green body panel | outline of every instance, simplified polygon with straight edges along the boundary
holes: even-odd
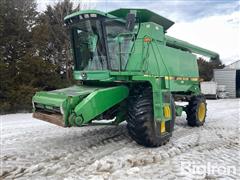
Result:
[[[176,116],[181,116],[183,111],[183,107],[181,106],[175,106],[176,110]]]
[[[86,10],[77,12],[70,15],[65,18],[66,25],[73,29],[75,33],[71,35],[72,44],[75,39],[82,38],[81,33],[91,31],[91,37],[95,37],[93,45],[87,41],[88,47],[83,48],[86,53],[89,47],[92,52],[87,60],[82,64],[87,64],[91,60],[94,62],[99,59],[108,61],[107,68],[101,69],[96,68],[84,70],[77,69],[75,63],[74,79],[82,82],[84,85],[80,86],[76,86],[64,89],[47,92],[39,92],[33,97],[34,109],[37,110],[37,105],[49,111],[55,110],[59,112],[63,115],[66,126],[80,126],[84,124],[88,124],[92,120],[113,107],[118,104],[123,104],[128,97],[129,93],[135,84],[143,83],[147,83],[152,86],[154,118],[157,121],[168,121],[169,119],[165,118],[163,109],[165,105],[169,105],[173,94],[177,95],[190,96],[200,94],[199,81],[199,74],[198,70],[197,57],[194,53],[207,56],[213,59],[220,56],[216,53],[166,35],[166,30],[175,23],[155,13],[145,9],[119,9],[106,13],[95,10]],[[100,39],[100,34],[96,35],[94,29],[104,28],[104,22],[115,20],[115,24],[123,23],[127,23],[126,17],[129,13],[134,14],[137,21],[131,32],[127,31],[121,32],[116,36],[112,35],[116,40],[112,41],[111,36],[107,36],[107,29],[103,30],[101,36],[105,37],[101,42],[106,44],[106,46],[99,46],[98,39]],[[88,18],[102,19],[108,19],[102,23],[101,27],[93,24],[93,28],[89,28],[86,31],[79,29],[88,24],[87,27],[92,26],[89,22],[78,27],[78,23],[83,22],[88,22]],[[125,120],[125,114],[123,109],[127,110],[127,106],[122,106],[120,111],[117,116],[116,123]],[[109,42],[115,42],[118,47],[109,52],[106,50]],[[115,52],[111,61],[115,61],[115,65],[119,66],[119,69],[111,68],[109,54]],[[76,62],[83,62],[76,57],[84,58],[78,50],[73,48],[79,56],[74,57]],[[123,53],[121,50],[122,46],[126,46],[124,37],[131,37]],[[123,69],[123,67],[119,65],[123,57],[128,57]],[[176,106],[176,115],[180,115],[184,108]],[[77,41],[80,48],[82,41]],[[94,53],[98,54],[95,58]],[[106,52],[101,50],[105,48]]]
[[[79,126],[87,123],[98,115],[125,99],[128,95],[128,89],[126,86],[106,87],[101,87],[79,86],[74,86],[67,88],[53,91],[45,92],[37,92],[33,98],[33,102],[34,104],[35,110],[38,109],[45,110],[50,112],[54,112],[61,113],[65,122],[65,126],[71,126],[75,125]],[[77,116],[81,116],[83,121],[79,122],[79,124],[75,123],[71,124],[68,119],[71,113]]]
[[[198,71],[198,67],[196,59],[196,56],[188,52],[183,51],[166,46],[165,43],[164,33],[163,32],[162,27],[154,23],[142,23],[137,37],[138,43],[136,40],[135,48],[132,48],[135,50],[132,54],[129,59],[129,64],[128,62],[127,70],[132,71],[142,71],[146,74],[157,76],[170,76],[193,77],[199,77]],[[151,38],[151,42],[144,42],[144,37],[148,37]],[[142,49],[138,51],[136,49]]]
[[[62,94],[58,94],[46,92],[38,92],[33,96],[32,101],[36,103],[47,105],[49,106],[60,107],[66,99],[67,97],[67,96]]]
[[[72,87],[56,90],[48,92],[48,93],[53,94],[65,95],[73,97],[76,96],[81,96],[79,97],[83,96],[82,97],[102,87],[96,87],[92,86],[94,87],[88,86],[72,86]]]
[[[128,92],[129,94],[128,88],[125,86],[115,86],[117,87],[113,87],[97,90],[90,94],[74,108],[74,112],[76,116],[80,116],[81,117],[81,121],[75,124],[79,126],[83,124],[89,123],[89,121],[115,105],[123,100],[128,97]]]

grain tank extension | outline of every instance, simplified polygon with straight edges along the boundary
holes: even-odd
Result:
[[[205,98],[200,92],[198,67],[196,54],[207,56],[213,59],[219,58],[217,53],[207,50],[178,39],[165,35],[166,31],[175,23],[155,13],[145,9],[119,9],[106,13],[95,10],[85,10],[74,13],[65,18],[65,23],[70,33],[72,48],[74,59],[74,77],[79,83],[74,86],[62,89],[46,92],[37,92],[32,99],[34,112],[33,117],[64,127],[83,126],[103,121],[107,124],[118,124],[127,120],[127,126],[130,136],[139,144],[150,147],[155,147],[166,143],[172,135],[176,116],[180,116],[184,110],[187,114],[187,121],[190,126],[202,126],[205,121],[207,108]],[[175,101],[184,101],[188,102],[188,106],[179,106],[175,105]]]

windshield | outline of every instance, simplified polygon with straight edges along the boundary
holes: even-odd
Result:
[[[128,59],[131,49],[133,42],[133,34],[128,31],[125,27],[125,23],[119,21],[113,20],[109,20],[105,22],[107,39],[107,47],[109,54],[109,63],[112,70],[125,70],[128,60]]]
[[[83,20],[72,26],[72,36],[74,53],[75,65],[75,70],[83,71],[100,70],[105,70],[109,69],[114,70],[125,70],[133,42],[133,34],[127,30],[126,31],[125,23],[118,20],[105,19],[104,24],[101,23],[103,19],[102,20],[96,19],[89,19]]]
[[[91,19],[93,20],[87,20],[79,22],[78,24],[73,26],[72,30],[73,40],[73,45],[75,60],[75,70],[106,70],[107,68],[107,61],[104,43],[104,40],[100,21],[95,19]]]

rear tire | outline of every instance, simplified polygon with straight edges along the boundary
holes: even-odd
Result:
[[[133,90],[130,95],[128,103],[129,108],[128,109],[128,115],[127,126],[129,134],[138,144],[148,147],[157,147],[167,143],[171,137],[174,126],[175,118],[175,111],[174,102],[172,98],[171,99],[171,112],[172,120],[168,121],[166,121],[165,125],[166,129],[166,132],[161,134],[161,123],[159,122],[154,121],[153,109],[153,105],[152,90],[150,87],[138,87]]]
[[[206,115],[207,109],[207,105],[205,97],[202,95],[198,95],[200,96],[193,96],[190,100],[188,105],[186,109],[187,119],[188,125],[193,127],[196,126],[198,127],[203,125],[205,122]]]

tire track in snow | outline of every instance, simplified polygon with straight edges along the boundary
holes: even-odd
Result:
[[[69,153],[60,154],[56,155],[52,155],[53,151],[46,151],[46,149],[42,148],[34,154],[31,154],[36,157],[30,157],[30,159],[37,157],[42,155],[46,157],[41,161],[29,167],[24,167],[24,163],[16,163],[14,158],[10,156],[5,156],[0,160],[6,161],[10,158],[15,167],[8,171],[4,171],[0,177],[15,177],[15,175],[19,176],[19,169],[24,169],[20,173],[23,175],[33,174],[40,173],[45,170],[62,161],[75,161],[79,159],[77,156],[79,156],[82,158],[78,164],[78,167],[81,167],[93,162],[97,158],[101,157],[114,151],[117,149],[121,148],[120,144],[126,144],[132,141],[128,136],[127,131],[125,125],[120,125],[116,127],[105,127],[98,129],[94,128],[81,134],[79,140],[77,139],[79,136],[75,137],[74,133],[72,136],[63,138],[64,144],[60,144],[60,148],[62,145],[65,149],[67,145],[69,147],[76,143],[73,149],[68,149]],[[48,175],[52,173],[47,171],[42,174]],[[98,153],[95,152],[100,149],[102,149],[102,152]],[[24,156],[25,159],[29,159],[30,156]],[[79,144],[75,142],[80,141],[80,146],[76,147]],[[104,151],[104,149],[111,149],[111,151]],[[98,156],[94,156],[95,153]],[[17,167],[20,166],[20,168]]]
[[[138,145],[129,138],[125,125],[114,127],[89,127],[65,129],[55,127],[39,121],[23,119],[26,116],[22,115],[20,119],[16,119],[7,122],[7,127],[3,130],[4,144],[3,154],[2,158],[4,171],[8,173],[3,176],[9,179],[15,178],[24,179],[62,179],[65,177],[73,177],[85,179],[94,178],[116,179],[120,177],[122,179],[133,178],[137,179],[150,177],[154,179],[171,178],[180,179],[178,178],[192,179],[191,176],[183,176],[179,173],[180,161],[196,161],[201,163],[212,162],[222,163],[226,165],[239,165],[239,150],[240,152],[238,133],[239,135],[239,122],[237,106],[237,101],[230,100],[212,101],[209,104],[208,118],[204,126],[199,128],[194,128],[188,127],[184,116],[177,119],[174,133],[169,143],[164,146],[157,148],[145,148]],[[231,102],[231,114],[227,120],[223,116],[226,105]],[[211,174],[204,178],[220,178]],[[240,179],[239,176],[232,175],[227,178]],[[24,127],[25,122],[28,126]]]
[[[203,126],[199,128],[178,128],[171,140],[168,144],[160,148],[152,149],[146,156],[146,152],[143,152],[141,147],[137,152],[135,148],[134,150],[136,155],[126,156],[126,159],[119,158],[115,159],[112,157],[105,157],[100,160],[96,162],[90,167],[88,171],[105,172],[110,172],[112,174],[120,168],[124,168],[126,169],[138,167],[151,165],[152,164],[160,163],[169,159],[183,155],[193,151],[209,154],[207,153],[216,150],[222,150],[224,155],[224,149],[236,149],[240,150],[240,147],[238,142],[238,138],[236,134],[226,134],[229,130],[229,128],[216,128],[212,132],[213,128]],[[209,137],[214,135],[214,139],[209,142],[204,143],[200,141],[202,134],[200,133],[208,133]],[[235,130],[237,128],[230,128]],[[223,134],[220,137],[219,134]],[[121,164],[121,166],[118,165]]]

